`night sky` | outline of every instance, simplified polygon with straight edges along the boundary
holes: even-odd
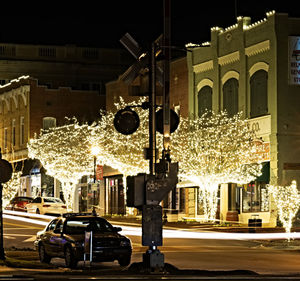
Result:
[[[124,48],[118,40],[127,32],[142,46],[149,44],[163,33],[163,0],[124,0],[64,1],[42,1],[30,3],[26,2],[21,5],[2,7],[0,21],[0,43],[15,43],[57,45],[73,44],[80,46],[116,48]],[[171,44],[180,47],[189,42],[200,43],[210,40],[210,27],[216,26],[227,27],[236,23],[236,16],[250,16],[253,22],[264,18],[267,11],[274,10],[287,13],[291,16],[300,17],[299,0],[274,1],[254,0],[250,1],[240,0],[206,1],[198,0],[171,0]]]

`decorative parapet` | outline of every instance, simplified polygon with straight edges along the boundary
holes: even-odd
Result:
[[[18,108],[18,96],[22,96],[21,97],[23,100],[25,106],[27,106],[27,100],[26,95],[30,90],[30,86],[28,85],[24,85],[14,89],[12,89],[8,91],[1,94],[0,95],[0,101],[5,102],[8,112],[9,111],[11,110],[10,105],[10,99],[13,99],[14,103],[16,108]],[[2,113],[2,108],[0,105],[0,113]]]
[[[213,60],[209,60],[209,61],[204,62],[193,66],[193,70],[195,73],[199,73],[204,72],[210,70],[214,69],[213,68]]]
[[[270,48],[270,40],[265,40],[265,41],[258,43],[254,45],[250,46],[246,48],[245,49],[245,53],[248,57],[251,56],[256,55],[263,52],[268,51]]]
[[[240,60],[240,56],[239,51],[238,51],[231,53],[224,56],[218,58],[218,61],[219,65],[223,66],[224,65],[232,63]]]

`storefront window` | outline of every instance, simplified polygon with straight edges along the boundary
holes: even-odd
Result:
[[[206,194],[203,194],[203,191],[199,188],[198,188],[195,193],[195,202],[197,202],[196,211],[197,216],[200,216],[205,215],[203,204],[204,197],[205,199],[206,197],[208,201],[208,199]],[[216,216],[217,220],[219,218],[220,202],[220,184],[217,191],[217,199],[216,197],[217,203],[217,211]]]
[[[255,182],[257,183],[251,183],[243,186],[242,192],[243,208],[243,212],[265,212],[269,210],[269,199],[265,183]]]

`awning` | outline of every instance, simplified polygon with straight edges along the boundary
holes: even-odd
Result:
[[[255,181],[260,182],[269,183],[270,179],[270,162],[263,162],[262,165],[262,175],[258,177],[257,178]]]
[[[42,166],[39,160],[35,159],[26,159],[24,162],[24,164],[22,176],[26,176],[32,174],[37,173],[37,170],[39,173],[42,167]]]
[[[177,183],[176,187],[179,188],[199,188],[199,186],[196,186],[195,183],[193,183],[189,181],[181,181]]]

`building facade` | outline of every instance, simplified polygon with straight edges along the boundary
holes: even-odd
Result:
[[[100,119],[100,109],[105,109],[105,96],[101,95],[96,91],[72,90],[66,87],[55,89],[49,89],[47,86],[39,85],[37,80],[28,76],[24,76],[10,81],[9,83],[0,87],[0,145],[3,157],[15,165],[18,169],[23,170],[22,185],[19,191],[19,195],[26,196],[33,196],[39,194],[49,195],[59,197],[59,186],[55,189],[57,182],[46,176],[39,162],[28,159],[27,143],[35,134],[39,134],[41,129],[47,129],[54,126],[61,126],[67,123],[66,117],[71,118],[76,117],[79,122],[92,122]]]
[[[276,213],[268,197],[266,190],[266,184],[281,185],[290,185],[293,179],[300,183],[300,152],[299,148],[300,134],[299,121],[300,123],[299,107],[300,103],[299,62],[297,55],[300,49],[300,19],[289,18],[287,14],[278,14],[274,12],[266,13],[266,18],[258,22],[251,24],[251,19],[246,17],[238,17],[236,25],[224,29],[217,27],[211,28],[211,42],[190,49],[187,55],[189,75],[189,112],[197,117],[206,109],[217,111],[226,110],[230,116],[242,111],[245,118],[249,119],[249,125],[256,131],[257,137],[263,140],[265,144],[263,175],[251,183],[239,186],[233,183],[223,184],[220,189],[220,219],[224,221],[231,217],[233,211],[236,215],[236,220],[243,224],[247,224],[250,218],[259,218],[265,226],[276,226]],[[197,208],[191,208],[189,215],[197,217]]]
[[[39,83],[46,86],[50,89],[56,89],[60,87],[69,87],[74,90],[96,91],[101,95],[105,95],[105,83],[115,79],[131,64],[132,60],[128,52],[122,49],[112,49],[96,48],[80,47],[73,45],[60,46],[46,45],[5,44],[0,42],[0,85],[7,84],[12,80],[25,75],[38,79]]]

